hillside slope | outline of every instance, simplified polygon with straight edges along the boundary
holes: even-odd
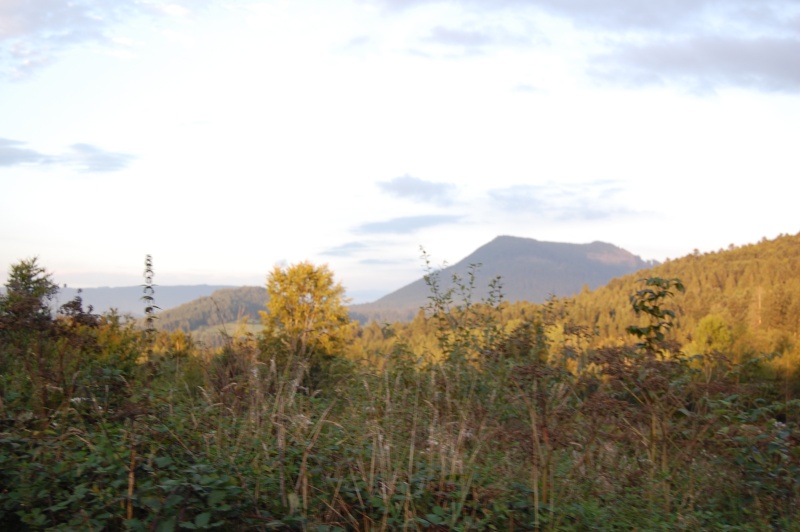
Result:
[[[103,314],[113,308],[121,314],[129,314],[137,317],[144,316],[144,305],[141,300],[143,293],[143,286],[129,286],[127,287],[103,287],[82,289],[80,294],[85,307],[92,306],[95,313]],[[164,286],[156,285],[154,297],[156,305],[160,308],[166,310],[211,294],[217,290],[229,287],[224,285],[192,285]],[[78,293],[76,288],[65,287],[60,290],[54,308],[73,299]]]
[[[800,234],[781,236],[773,240],[763,240],[759,243],[705,254],[698,253],[664,263],[653,268],[615,279],[591,293],[583,293],[576,297],[571,312],[572,318],[580,323],[597,327],[600,339],[606,342],[627,337],[624,328],[636,320],[630,305],[630,295],[642,287],[641,279],[649,277],[680,278],[686,288],[685,294],[676,294],[668,304],[676,313],[674,337],[682,343],[696,342],[704,333],[700,328],[701,321],[712,319],[729,344],[721,346],[737,355],[762,352],[800,352],[798,337],[800,333]],[[708,346],[693,345],[688,348],[701,351]]]
[[[800,393],[800,233],[711,253],[697,253],[613,279],[603,286],[571,297],[559,298],[544,305],[521,301],[503,304],[487,315],[514,339],[514,346],[522,346],[537,328],[530,325],[546,323],[551,347],[569,352],[596,353],[599,348],[630,345],[639,340],[626,331],[629,326],[647,324],[647,315],[637,317],[633,310],[631,298],[636,292],[647,288],[643,280],[649,278],[680,279],[685,288],[685,293],[677,291],[661,303],[661,308],[674,311],[673,327],[666,337],[686,355],[709,355],[702,369],[710,375],[718,360],[740,362],[781,354],[765,366],[749,365],[747,371],[760,371],[782,379],[783,393]],[[437,354],[439,346],[437,325],[418,313],[411,321],[386,325],[377,320],[363,326],[359,346],[365,353],[390,353],[399,345],[416,353]]]
[[[250,323],[258,323],[260,318],[258,312],[265,309],[267,298],[266,288],[249,286],[236,288],[225,288],[215,291],[209,295],[184,304],[172,309],[159,313],[156,325],[158,329],[169,331],[180,329],[188,332],[207,327],[215,327],[238,321],[246,317]]]
[[[533,239],[508,236],[499,236],[454,265],[440,270],[438,274],[443,291],[452,286],[452,279],[455,275],[468,282],[470,265],[477,265],[473,298],[477,300],[489,296],[489,285],[492,279],[500,277],[504,299],[512,302],[517,301],[544,302],[550,295],[569,296],[579,293],[585,286],[593,290],[614,278],[655,265],[609,243],[574,244],[538,241]],[[362,321],[373,319],[388,321],[411,318],[428,300],[431,291],[424,279],[420,279],[372,303],[351,306],[351,312]]]

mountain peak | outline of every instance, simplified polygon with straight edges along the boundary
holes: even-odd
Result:
[[[446,290],[452,286],[453,275],[465,279],[472,265],[479,265],[476,274],[473,299],[477,300],[489,296],[489,284],[496,276],[501,278],[504,299],[508,301],[544,302],[550,295],[569,296],[579,293],[584,286],[594,289],[615,278],[653,265],[627,251],[612,244],[596,241],[589,244],[579,244],[539,241],[534,239],[507,235],[499,235],[457,263],[440,271],[439,278],[442,290]],[[420,279],[370,304],[352,306],[358,313],[368,313],[370,309],[401,309],[414,312],[427,303],[430,290],[424,280]]]

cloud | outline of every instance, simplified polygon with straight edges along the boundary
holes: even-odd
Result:
[[[8,139],[0,138],[0,166],[15,166],[25,164],[37,164],[46,162],[47,156],[34,150],[22,147],[25,143],[18,141]]]
[[[591,30],[607,31],[612,36],[622,34],[626,37],[657,34],[677,36],[691,34],[696,35],[717,33],[738,36],[759,34],[767,35],[790,28],[792,19],[797,16],[799,10],[796,0],[767,0],[756,2],[749,0],[674,0],[659,2],[651,2],[640,0],[542,0],[536,4],[547,13],[569,20],[575,26]],[[525,0],[506,0],[504,6],[517,6],[525,4]]]
[[[58,55],[66,48],[80,43],[106,41],[105,30],[128,11],[135,10],[135,2],[131,1],[114,2],[113,7],[104,7],[101,2],[86,1],[66,2],[62,0],[8,0],[0,4],[0,18],[3,22],[0,26],[0,63],[6,76],[15,79],[27,77],[33,71],[52,62],[54,57]]]
[[[461,216],[449,215],[421,215],[417,216],[402,217],[380,222],[365,223],[355,229],[359,233],[382,234],[401,234],[410,233],[428,227],[441,225],[458,223],[462,218]]]
[[[518,185],[489,191],[489,196],[495,207],[506,213],[528,214],[559,221],[579,219],[584,220],[598,220],[620,215],[631,214],[629,210],[615,203],[614,198],[621,189],[615,181],[599,181],[576,184],[549,183],[544,185]]]
[[[356,253],[369,247],[366,243],[360,242],[349,242],[324,251],[320,254],[328,256],[347,257],[354,255]]]
[[[521,185],[515,185],[510,187],[499,189],[493,189],[488,192],[491,199],[503,210],[513,212],[529,212],[540,213],[544,211],[549,211],[552,209],[555,195],[553,191],[543,186]]]
[[[92,43],[112,44],[113,40],[111,33],[114,27],[137,17],[167,17],[184,16],[191,8],[198,8],[206,1],[175,0],[167,5],[138,0],[116,0],[112,2],[105,0],[3,0],[0,4],[0,74],[11,79],[24,79],[37,69],[51,63],[68,48],[81,44]]]
[[[650,31],[668,28],[678,28],[701,15],[708,7],[722,4],[741,3],[740,0],[673,0],[665,2],[652,2],[637,0],[542,0],[538,5],[550,13],[566,18],[575,24],[597,28],[610,29],[615,31],[635,29],[644,29]],[[505,1],[506,5],[518,4],[522,2]]]
[[[614,32],[639,29],[650,31],[671,32],[682,31],[687,27],[697,27],[697,20],[706,18],[719,20],[720,14],[727,18],[735,18],[771,24],[783,16],[786,10],[796,6],[795,0],[766,0],[757,4],[751,0],[672,0],[660,2],[650,2],[642,0],[538,0],[534,2],[527,0],[496,0],[489,2],[482,0],[373,0],[376,4],[381,5],[389,12],[401,12],[417,6],[436,4],[444,4],[456,7],[463,12],[479,15],[494,12],[510,11],[517,15],[536,16],[543,13],[566,19],[574,25],[595,29],[609,30]]]
[[[800,92],[800,64],[796,59],[800,54],[800,4],[791,0],[774,0],[757,3],[740,0],[677,0],[673,2],[648,3],[643,1],[637,10],[632,8],[633,20],[627,20],[631,15],[606,16],[598,26],[607,32],[607,46],[605,52],[589,55],[587,73],[595,79],[629,86],[678,84],[698,93],[710,92],[721,87],[740,87],[762,91]],[[623,8],[628,2],[619,1],[618,5]]]
[[[126,167],[136,157],[128,154],[106,151],[91,145],[82,143],[72,144],[68,153],[59,155],[49,155],[24,147],[24,142],[0,138],[0,166],[39,165],[61,165],[77,167],[81,172],[111,172],[120,170]]]
[[[679,81],[689,85],[694,91],[705,92],[720,86],[741,86],[760,90],[796,92],[800,90],[800,38],[763,38],[742,39],[727,37],[697,37],[678,41],[664,41],[632,46],[620,46],[611,53],[595,58],[599,66],[592,71],[595,76],[634,85],[663,84],[669,81]]]
[[[410,259],[364,259],[359,261],[359,264],[365,265],[382,266],[403,266],[414,263],[414,260]]]
[[[65,162],[70,162],[85,172],[111,172],[120,170],[126,167],[135,157],[127,154],[104,151],[92,145],[79,143],[69,146],[74,154],[62,157]]]
[[[481,53],[485,48],[499,46],[517,46],[530,44],[530,37],[523,37],[515,35],[503,27],[483,28],[479,30],[466,28],[434,26],[425,41],[429,43],[460,48],[467,54],[474,54]]]
[[[800,86],[800,10],[800,3],[795,0],[673,0],[662,2],[636,0],[496,0],[488,3],[484,0],[374,0],[388,11],[400,12],[427,4],[440,4],[456,8],[457,15],[445,26],[434,26],[425,42],[460,47],[471,53],[489,46],[518,46],[521,41],[513,36],[534,25],[543,28],[552,26],[539,24],[548,17],[568,22],[578,33],[565,37],[554,34],[555,43],[566,37],[572,42],[583,42],[591,51],[582,56],[589,79],[621,85],[675,84],[687,86],[697,92],[706,92],[722,86],[735,86],[758,90],[798,92]],[[494,28],[476,30],[458,23],[478,17],[483,20],[490,16]],[[527,45],[546,42],[546,39],[526,40]]]
[[[452,203],[456,188],[454,184],[427,181],[407,175],[393,178],[391,181],[377,182],[378,187],[384,192],[394,197],[411,199],[417,201],[431,203],[441,205],[448,205]]]
[[[100,29],[105,23],[104,18],[99,9],[100,2],[83,1],[67,2],[60,0],[6,0],[0,4],[0,18],[4,21],[0,28],[0,40],[37,34],[48,34],[55,40],[64,42],[72,39],[79,40],[96,37],[101,33]],[[116,3],[120,6],[135,3],[122,1]]]
[[[495,42],[495,38],[488,33],[483,32],[449,28],[441,26],[435,26],[431,32],[427,40],[431,42],[462,47],[477,47],[489,45]]]
[[[547,92],[542,89],[533,85],[529,84],[519,84],[512,88],[513,93],[514,92],[530,94],[541,94]]]

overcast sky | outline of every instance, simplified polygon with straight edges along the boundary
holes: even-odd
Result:
[[[800,0],[299,0],[273,1],[176,0],[0,0],[0,278],[19,259],[36,256],[61,282],[73,287],[141,285],[145,254],[153,254],[156,284],[263,284],[271,267],[306,260],[328,264],[358,303],[395,290],[421,276],[420,245],[438,262],[455,263],[499,234],[573,243],[608,241],[646,259],[662,260],[800,231]]]

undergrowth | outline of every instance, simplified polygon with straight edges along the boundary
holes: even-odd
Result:
[[[469,300],[474,277],[453,280],[454,290],[442,290],[435,270],[426,277],[432,292],[426,317],[437,330],[437,353],[416,351],[400,341],[391,352],[328,360],[318,389],[309,389],[299,374],[283,370],[251,334],[230,340],[214,352],[195,346],[150,351],[152,340],[118,317],[95,317],[79,308],[43,322],[25,322],[5,311],[0,330],[0,525],[7,530],[399,530],[796,530],[800,497],[800,429],[783,414],[800,406],[796,400],[764,394],[764,382],[740,377],[764,361],[756,357],[739,366],[729,363],[708,381],[701,362],[670,342],[667,305],[677,280],[650,280],[631,303],[652,321],[635,329],[639,342],[591,351],[581,348],[586,330],[576,325],[555,330],[554,314],[564,311],[555,300],[509,332],[498,325],[499,294],[479,303]]]

